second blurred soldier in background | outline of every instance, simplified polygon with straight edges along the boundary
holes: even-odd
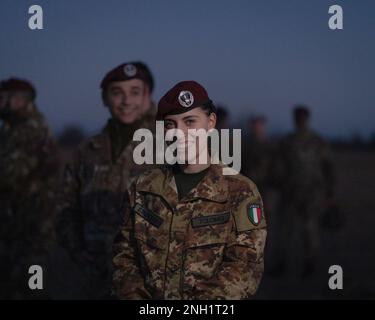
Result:
[[[3,124],[0,130],[0,299],[22,299],[49,298],[48,282],[42,291],[38,290],[33,291],[28,287],[29,269],[30,265],[40,265],[44,270],[54,237],[53,218],[54,189],[58,167],[55,142],[43,116],[38,110],[35,103],[36,91],[32,84],[24,80],[11,78],[0,83],[0,118]]]
[[[86,286],[87,298],[94,299],[108,297],[111,278],[111,250],[113,238],[121,221],[124,203],[124,195],[133,178],[145,169],[145,166],[136,165],[133,160],[133,150],[137,143],[132,141],[133,134],[139,127],[154,130],[156,109],[150,99],[154,84],[153,78],[147,66],[139,62],[121,64],[106,74],[101,84],[103,102],[110,112],[111,116],[102,132],[84,142],[80,147],[73,160],[65,169],[64,178],[58,211],[57,231],[59,241],[68,251],[72,259],[85,273],[87,277]]]
[[[267,208],[268,204],[267,198],[269,198],[270,188],[272,184],[272,167],[275,151],[274,143],[271,142],[267,135],[266,127],[267,121],[265,117],[261,116],[256,116],[251,118],[249,122],[250,136],[243,139],[243,148],[241,168],[243,174],[253,180],[257,185],[263,196],[267,213],[271,208]]]
[[[295,132],[286,137],[281,143],[279,156],[278,169],[280,181],[281,193],[280,206],[278,211],[280,232],[279,239],[279,260],[275,268],[277,272],[285,271],[286,261],[290,261],[292,257],[287,253],[296,252],[300,266],[297,271],[301,277],[309,276],[315,270],[319,241],[319,220],[325,209],[333,197],[334,179],[333,165],[329,145],[309,127],[310,113],[308,108],[304,106],[296,106],[294,112]]]

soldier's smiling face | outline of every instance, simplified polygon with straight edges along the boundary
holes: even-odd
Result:
[[[166,115],[164,118],[164,126],[166,131],[170,130],[179,129],[184,133],[185,140],[180,142],[182,148],[184,148],[186,160],[191,160],[192,157],[198,158],[199,154],[205,150],[205,145],[199,145],[199,137],[195,135],[188,132],[189,129],[203,129],[207,132],[211,129],[215,128],[216,124],[216,114],[214,113],[207,114],[207,112],[201,108],[198,107],[191,110],[181,114],[171,115]],[[196,142],[196,154],[189,157],[188,148]],[[176,148],[179,149],[179,141]]]
[[[115,118],[125,124],[130,124],[141,118],[143,114],[147,111],[150,106],[150,95],[148,87],[142,80],[136,79],[114,82],[109,84],[105,97],[105,103],[108,107],[113,118]]]

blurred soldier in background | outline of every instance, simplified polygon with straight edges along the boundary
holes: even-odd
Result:
[[[56,180],[55,173],[58,167],[56,160],[56,146],[44,119],[35,104],[36,91],[28,81],[13,78],[0,82],[0,117],[3,123],[0,132],[0,260],[1,267],[0,274],[0,298],[10,299],[45,298],[49,295],[47,290],[33,291],[28,287],[29,269],[30,265],[39,265],[44,269],[50,247],[54,239],[53,216],[54,188]]]
[[[58,208],[57,230],[59,243],[66,248],[72,259],[86,275],[85,298],[96,299],[109,298],[112,272],[111,251],[113,239],[121,222],[126,199],[124,196],[133,178],[145,170],[147,166],[135,165],[133,158],[133,150],[138,143],[132,140],[134,132],[140,128],[146,128],[154,131],[156,109],[150,98],[154,84],[153,78],[147,66],[140,62],[122,64],[107,73],[101,83],[103,104],[109,109],[111,116],[102,132],[82,143],[75,155],[73,161],[65,168],[62,188]]]
[[[297,259],[302,265],[298,272],[303,277],[307,276],[314,272],[319,242],[319,220],[326,207],[331,201],[333,195],[334,181],[333,166],[330,149],[327,143],[309,127],[310,115],[309,109],[304,106],[296,106],[294,112],[295,132],[286,137],[280,144],[280,160],[278,164],[281,192],[281,198],[279,211],[280,217],[280,238],[277,242],[280,246],[278,263],[275,268],[279,272],[285,271],[286,261],[290,260],[289,252],[297,252]],[[295,249],[298,243],[302,247]]]
[[[276,253],[277,248],[275,245],[277,238],[277,221],[274,216],[278,198],[278,194],[275,188],[274,170],[273,170],[275,154],[275,143],[268,137],[267,128],[267,119],[261,115],[251,117],[248,121],[248,132],[245,133],[242,139],[242,152],[241,173],[255,182],[259,189],[262,195],[268,227],[268,239],[265,250],[265,256],[267,261],[271,262],[271,266]],[[266,266],[266,272],[270,269],[268,263]]]
[[[264,198],[266,212],[268,211],[267,204],[267,194],[272,183],[272,163],[275,153],[274,146],[269,139],[267,135],[267,119],[263,116],[255,116],[251,118],[250,117],[249,126],[250,135],[244,137],[243,142],[241,170],[243,174],[253,180],[257,185]]]

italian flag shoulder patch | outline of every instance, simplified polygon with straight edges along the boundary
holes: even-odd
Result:
[[[249,204],[248,207],[248,217],[250,221],[253,225],[258,226],[262,219],[262,213],[261,206],[258,204]]]

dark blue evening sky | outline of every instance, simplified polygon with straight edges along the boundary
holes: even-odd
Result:
[[[312,106],[314,127],[325,135],[346,137],[356,132],[366,136],[375,131],[375,0],[363,0],[329,1],[325,0],[187,1],[136,1],[0,0],[0,78],[15,76],[31,79],[38,90],[37,103],[56,132],[69,123],[81,124],[88,131],[96,130],[103,125],[109,114],[100,101],[99,82],[109,69],[127,60],[142,60],[149,65],[156,79],[155,101],[177,81],[194,79],[203,84],[214,101],[226,104],[230,109],[233,120],[241,119],[252,112],[268,115],[271,130],[283,132],[291,129],[290,111],[294,103],[302,102]],[[328,7],[334,4],[342,5],[344,12],[344,30],[334,32],[328,28]],[[28,28],[28,7],[33,4],[41,5],[44,12],[44,30],[34,31]]]

